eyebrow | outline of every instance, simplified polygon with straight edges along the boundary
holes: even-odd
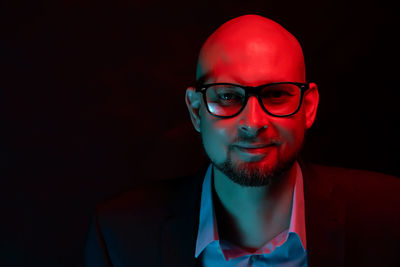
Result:
[[[208,72],[204,74],[197,79],[195,84],[196,86],[200,86],[205,85],[207,80],[211,77],[212,77],[211,72]],[[243,84],[239,79],[233,78],[234,81],[233,82],[238,85]]]

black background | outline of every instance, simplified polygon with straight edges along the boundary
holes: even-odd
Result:
[[[198,136],[191,125],[184,101],[185,88],[194,82],[197,54],[201,45],[210,33],[227,20],[243,14],[253,13],[269,17],[282,25],[299,39],[305,54],[308,80],[318,83],[321,100],[316,124],[309,132],[304,155],[315,162],[377,171],[400,176],[397,152],[400,148],[398,59],[398,24],[394,7],[383,1],[196,1],[107,1],[65,0],[42,2],[1,1],[0,81],[1,137],[0,165],[1,169],[0,266],[81,266],[85,237],[92,209],[97,202],[142,183],[193,173],[206,162]]]

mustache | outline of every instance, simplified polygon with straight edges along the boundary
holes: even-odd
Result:
[[[282,143],[281,139],[277,136],[273,134],[269,136],[266,135],[268,134],[260,134],[256,132],[252,131],[247,132],[243,131],[239,131],[237,136],[233,140],[231,143],[231,148],[236,147],[234,146],[245,147],[250,147],[255,146],[259,147],[275,145],[281,145]]]

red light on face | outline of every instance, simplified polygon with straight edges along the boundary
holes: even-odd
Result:
[[[245,100],[245,93],[240,86],[248,86],[255,87],[267,84],[273,84],[283,82],[291,82],[304,83],[305,79],[304,60],[301,47],[295,38],[277,23],[259,16],[242,16],[224,24],[209,37],[201,49],[197,71],[197,78],[204,84],[235,84],[240,87],[221,85],[207,88],[199,112],[200,121],[199,128],[205,149],[213,164],[230,165],[234,168],[240,168],[246,166],[255,170],[268,172],[287,162],[292,161],[297,155],[302,145],[308,121],[312,121],[315,113],[303,111],[309,107],[309,96],[305,96],[306,107],[302,106],[296,114],[285,117],[271,116],[290,114],[296,111],[301,101],[301,90],[294,85],[277,85],[266,87],[255,96],[250,96]],[[310,114],[310,120],[306,118],[306,114]],[[227,119],[220,116],[232,116]]]

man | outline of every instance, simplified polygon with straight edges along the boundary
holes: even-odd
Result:
[[[304,61],[301,47],[296,38],[274,21],[255,15],[247,15],[230,20],[215,31],[207,40],[200,51],[196,86],[186,89],[186,101],[194,127],[201,135],[205,150],[211,161],[209,168],[195,177],[174,180],[142,188],[100,205],[95,214],[87,245],[86,260],[88,266],[317,266],[400,266],[398,252],[400,248],[400,198],[400,181],[393,177],[369,172],[311,165],[297,161],[306,130],[311,127],[315,119],[319,97],[316,83],[306,83]]]

